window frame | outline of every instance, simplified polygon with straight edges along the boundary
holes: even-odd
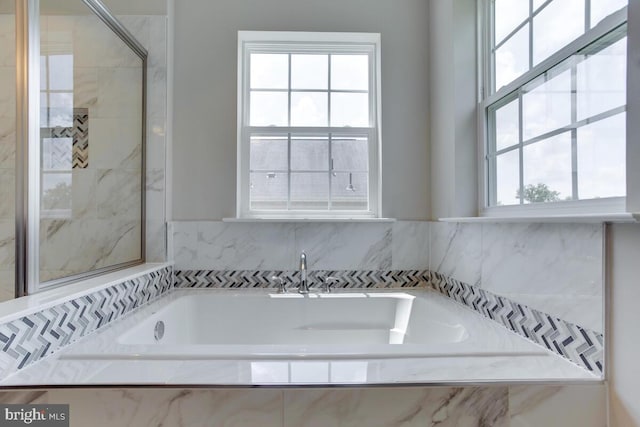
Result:
[[[258,31],[238,31],[237,134],[237,154],[236,217],[246,219],[298,219],[302,218],[319,219],[359,219],[380,218],[381,206],[381,87],[380,33],[337,33]],[[250,137],[255,134],[286,136],[290,141],[292,137],[305,136],[327,136],[329,143],[332,136],[368,136],[368,210],[252,210],[250,206]],[[293,126],[289,122],[287,126],[250,126],[249,119],[250,108],[249,95],[251,90],[249,82],[250,76],[249,57],[251,53],[314,53],[331,54],[366,53],[370,56],[369,67],[369,127]],[[291,93],[290,85],[286,92]]]
[[[526,86],[578,52],[623,26],[627,24],[627,6],[611,14],[589,30],[542,61],[506,85],[494,90],[494,61],[493,57],[494,35],[494,20],[492,0],[485,0],[479,5],[478,16],[478,85],[477,129],[478,153],[478,205],[479,217],[519,217],[557,215],[608,214],[626,212],[626,197],[617,197],[500,206],[490,206],[490,191],[495,185],[495,167],[490,167],[490,146],[492,142],[493,127],[490,110],[507,104],[511,101],[520,97],[520,93]],[[545,6],[555,0],[548,0],[525,19],[530,20]],[[522,179],[522,158],[520,158],[520,179]],[[505,40],[517,30],[517,29],[505,36]],[[532,40],[530,35],[529,44],[531,49]],[[585,19],[589,19],[587,12]]]

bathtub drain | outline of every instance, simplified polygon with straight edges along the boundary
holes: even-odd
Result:
[[[158,321],[155,326],[154,331],[154,336],[156,341],[158,341],[162,339],[164,335],[165,329],[164,322],[162,321]]]

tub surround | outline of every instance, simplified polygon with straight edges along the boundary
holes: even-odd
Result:
[[[79,339],[96,331],[145,304],[151,302],[167,292],[173,287],[172,267],[161,265],[137,277],[104,287],[98,287],[90,292],[83,292],[79,295],[47,307],[34,308],[16,318],[4,317],[4,321],[0,326],[0,377],[4,377],[29,366],[51,355]]]

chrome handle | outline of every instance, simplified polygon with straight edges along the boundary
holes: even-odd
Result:
[[[287,292],[287,288],[284,279],[278,276],[271,276],[271,281],[276,283],[278,286],[278,293],[285,293]]]
[[[331,276],[329,276],[324,279],[324,290],[327,294],[331,292],[331,288],[336,284],[340,282],[340,280],[335,277]]]

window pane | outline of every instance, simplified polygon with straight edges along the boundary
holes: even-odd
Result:
[[[328,173],[291,173],[291,209],[300,210],[323,210],[328,209],[329,187],[329,182]]]
[[[368,76],[368,63],[369,59],[368,55],[331,55],[331,89],[338,90],[368,90],[369,85]]]
[[[291,60],[291,85],[292,89],[328,89],[328,55],[292,55]]]
[[[70,211],[72,207],[72,173],[46,173],[42,175],[42,204],[41,208],[43,211],[52,210],[66,210]]]
[[[292,170],[323,171],[328,171],[329,162],[328,161],[328,138],[308,138],[292,138],[291,143],[291,166]]]
[[[496,159],[496,205],[512,205],[519,204],[519,200],[517,196],[519,188],[519,151],[517,149],[498,156]]]
[[[288,94],[280,92],[258,92],[252,91],[250,94],[250,126],[287,126],[288,122]]]
[[[288,54],[250,54],[250,88],[255,89],[288,89]]]
[[[72,137],[55,137],[53,138],[42,138],[42,169],[47,171],[52,170],[72,170]]]
[[[315,92],[292,92],[291,97],[291,126],[327,126],[328,114],[328,96],[326,92],[317,93]]]
[[[585,0],[553,0],[550,4],[545,7],[539,14],[534,17],[533,24],[533,59],[534,65],[540,63],[549,56],[572,41],[579,36],[584,33],[584,14]]]
[[[625,196],[626,192],[625,142],[626,138],[626,113],[618,115],[578,128],[578,194],[580,199],[584,199]]]
[[[50,86],[49,90],[60,90],[73,91],[73,55],[50,55],[48,64],[49,68],[49,82]]]
[[[277,136],[273,137],[267,136],[252,136],[250,142],[250,170],[265,170],[269,171],[282,170],[288,170],[288,140],[286,136]]]
[[[261,172],[259,173],[251,173],[250,181],[250,203],[251,209],[258,210],[287,210],[288,184],[288,173],[283,173]]]
[[[526,92],[523,98],[523,131],[525,141],[529,139],[570,124],[571,122],[571,77],[570,70],[566,70],[544,82],[544,79],[535,81],[525,89]],[[543,77],[547,78],[554,75],[554,72],[549,72]]]
[[[523,154],[524,203],[534,203],[558,201],[571,199],[572,193],[572,185],[571,134],[569,132],[523,147]]]
[[[368,173],[337,173],[332,178],[331,185],[332,209],[351,210],[368,210]]]
[[[336,127],[346,126],[353,127],[365,127],[369,126],[368,94],[364,93],[331,93],[331,126]]]
[[[579,121],[611,109],[625,105],[626,101],[626,37],[621,40],[593,55],[577,65],[577,117]]]
[[[591,13],[590,17],[591,23],[591,27],[595,26],[603,19],[613,13],[624,7],[628,5],[628,0],[591,0]]]
[[[495,111],[496,143],[496,151],[515,145],[519,143],[519,100],[516,99]]]
[[[332,152],[333,170],[350,172],[359,171],[368,171],[368,139],[365,137],[334,137],[332,141]]]
[[[506,85],[521,75],[529,69],[529,25],[527,24],[495,51],[495,88],[497,90]]]
[[[500,43],[504,38],[528,17],[529,13],[529,0],[495,0],[495,38],[496,44]]]

